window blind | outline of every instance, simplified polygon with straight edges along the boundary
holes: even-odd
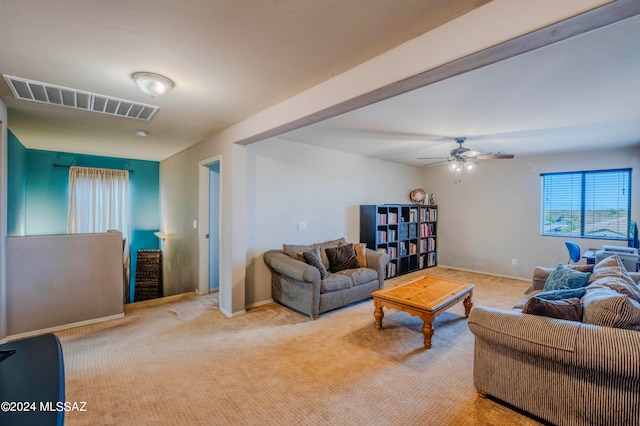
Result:
[[[629,231],[631,195],[630,189],[631,183],[631,169],[571,172],[541,174],[542,182],[542,195],[541,234],[545,235],[627,240]]]

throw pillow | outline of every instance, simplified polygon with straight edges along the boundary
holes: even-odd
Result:
[[[578,271],[563,264],[558,264],[554,270],[549,276],[544,285],[543,291],[567,289],[572,289],[584,287],[589,283],[590,273],[582,272]]]
[[[598,286],[590,286],[587,292],[583,298],[583,322],[603,326],[636,330],[640,330],[640,304],[627,296],[610,289]]]
[[[322,262],[319,249],[315,247],[315,249],[304,252],[303,256],[306,262],[307,263],[315,267],[319,270],[322,281],[330,275]]]
[[[358,268],[358,265],[355,250],[352,243],[332,248],[326,248],[325,250],[328,260],[330,268],[330,272],[334,273],[342,270]]]
[[[631,277],[625,267],[624,264],[618,255],[613,255],[603,259],[594,266],[593,271],[590,278],[590,282],[606,277],[618,278],[625,281],[630,284],[636,285],[635,281]]]
[[[582,321],[583,311],[582,303],[579,298],[574,298],[555,300],[546,300],[534,295],[526,304],[523,309],[523,313],[549,317],[572,321]]]
[[[587,290],[584,286],[580,288],[543,291],[537,294],[536,297],[547,300],[557,300],[573,298],[581,298],[585,295]]]
[[[363,268],[367,267],[366,252],[366,243],[353,243],[354,248],[356,253],[356,258],[358,263],[358,267]],[[347,243],[346,242],[342,242],[338,244],[340,245],[339,246],[347,245]]]

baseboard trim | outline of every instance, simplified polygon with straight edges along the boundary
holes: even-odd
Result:
[[[257,307],[268,304],[273,303],[274,303],[274,300],[272,299],[268,299],[266,300],[260,301],[246,306],[246,309],[256,308]]]
[[[123,318],[126,315],[123,313],[113,315],[104,317],[103,317],[66,324],[58,326],[41,329],[7,336],[3,341],[9,342],[35,336],[54,332],[77,327],[82,326]]]
[[[519,277],[511,276],[493,273],[491,272],[463,268],[445,265],[439,264],[435,267],[440,267],[450,269],[481,274],[505,278],[522,281],[526,282],[530,282],[532,280]]]
[[[246,309],[241,311],[233,312],[234,313],[227,311],[227,310],[220,307],[219,310],[226,316],[230,318],[246,314]]]

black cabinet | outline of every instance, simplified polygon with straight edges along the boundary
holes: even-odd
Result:
[[[377,251],[388,253],[390,257],[386,278],[389,278],[437,265],[437,205],[397,204],[384,204],[382,205],[360,205],[360,241],[366,243],[367,247]]]

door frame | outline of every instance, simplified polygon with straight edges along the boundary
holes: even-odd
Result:
[[[210,164],[219,163],[220,168],[219,193],[221,194],[223,183],[223,159],[222,154],[199,161],[199,188],[198,195],[199,199],[198,228],[199,254],[198,283],[197,294],[207,294],[209,291],[209,242],[208,235],[210,193],[209,182]],[[218,271],[219,277],[219,298],[222,299],[222,295],[228,290],[220,278],[220,267]],[[219,221],[217,233],[220,237],[218,240],[218,252],[221,253],[221,221]],[[219,214],[219,218],[222,212],[222,198],[221,196],[218,204]]]

